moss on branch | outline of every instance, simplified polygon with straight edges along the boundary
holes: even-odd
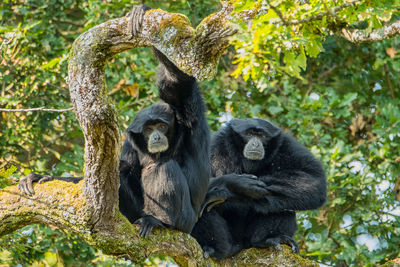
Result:
[[[162,254],[170,256],[181,266],[308,266],[317,266],[316,264],[297,255],[292,253],[289,247],[284,246],[281,252],[273,248],[267,249],[250,249],[243,251],[234,257],[219,262],[203,257],[201,248],[195,240],[188,234],[168,229],[155,229],[148,238],[141,238],[138,234],[138,226],[130,224],[118,211],[112,222],[106,227],[99,229],[90,224],[90,209],[82,193],[83,182],[76,184],[59,181],[52,181],[35,185],[35,196],[22,195],[14,185],[0,190],[0,235],[8,234],[26,225],[37,223],[52,225],[68,230],[80,236],[89,243],[107,254],[128,258],[137,263],[142,262],[151,255]]]

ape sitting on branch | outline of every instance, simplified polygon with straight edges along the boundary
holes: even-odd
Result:
[[[204,205],[205,211],[191,233],[201,245],[205,254],[220,259],[232,256],[244,249],[252,247],[263,248],[271,245],[280,248],[281,242],[290,245],[294,252],[298,252],[298,246],[292,237],[297,229],[295,211],[302,210],[315,209],[323,205],[326,199],[326,180],[323,168],[320,163],[304,146],[300,144],[291,136],[267,121],[258,119],[233,119],[227,126],[222,128],[213,136],[211,144],[211,153],[212,175],[218,177],[211,180]]]
[[[209,131],[205,115],[205,107],[194,77],[189,76],[180,70],[163,54],[154,48],[155,55],[161,63],[158,73],[158,85],[160,98],[164,101],[140,112],[127,130],[127,138],[123,147],[120,163],[120,176],[119,203],[120,210],[132,223],[141,222],[140,235],[147,236],[155,226],[165,226],[189,233],[197,221],[201,206],[206,194],[210,175],[209,144]],[[132,28],[134,33],[139,29],[143,15],[149,8],[145,6],[138,6],[133,10]]]
[[[154,53],[161,64],[158,71],[158,81],[159,95],[163,102],[154,105],[140,112],[126,131],[127,138],[123,146],[119,169],[120,184],[119,193],[119,207],[122,214],[128,218],[131,223],[141,223],[140,236],[149,236],[154,226],[167,227],[190,233],[199,216],[201,206],[206,194],[210,175],[211,175],[209,153],[210,134],[205,115],[205,107],[197,85],[196,79],[179,70],[167,57],[154,47]],[[83,179],[70,177],[66,178],[33,174],[20,181],[19,187],[22,191],[31,194],[33,193],[32,182],[57,179],[69,181],[78,181]],[[136,6],[132,13],[132,34],[135,35],[140,29],[144,13],[151,8],[144,6]]]

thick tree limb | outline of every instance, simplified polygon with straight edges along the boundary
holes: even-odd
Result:
[[[342,29],[340,33],[338,34],[340,35],[351,42],[355,43],[368,42],[372,42],[381,41],[386,39],[391,38],[400,33],[400,21],[396,21],[396,22],[383,26],[382,28],[371,31],[363,30],[350,29],[346,28]]]
[[[117,207],[119,179],[118,168],[121,146],[121,137],[113,104],[107,93],[104,70],[106,62],[113,56],[128,49],[144,46],[154,46],[164,53],[184,71],[200,79],[213,77],[219,57],[229,45],[227,38],[234,33],[229,24],[231,8],[228,4],[222,10],[205,18],[196,29],[192,28],[187,18],[179,14],[172,14],[158,9],[147,12],[144,18],[142,30],[136,38],[130,38],[130,15],[103,23],[87,31],[76,39],[70,52],[68,80],[73,107],[85,137],[85,155],[84,180],[76,184],[54,181],[35,185],[36,194],[32,196],[22,195],[15,186],[8,187],[0,191],[0,236],[9,233],[25,225],[36,223],[51,224],[74,232],[107,254],[123,255],[138,263],[155,252],[171,256],[181,265],[193,265],[208,266],[214,264],[210,259],[204,259],[200,248],[196,241],[187,234],[170,230],[155,231],[149,238],[139,238],[136,226],[131,225],[119,212]],[[232,266],[275,264],[281,266],[313,266],[313,264],[289,252],[285,247],[285,253],[277,252],[273,250],[254,250],[245,251],[233,258],[217,264]]]
[[[298,255],[292,253],[290,248],[284,245],[282,253],[274,249],[252,249],[244,251],[232,258],[219,262],[215,262],[202,256],[202,251],[196,241],[187,234],[171,230],[156,230],[147,238],[139,238],[138,233],[138,227],[131,224],[118,212],[114,218],[113,223],[100,231],[94,228],[90,222],[91,212],[91,206],[81,192],[83,185],[83,180],[77,184],[52,181],[35,185],[35,196],[23,195],[14,185],[0,191],[0,236],[9,233],[26,225],[37,223],[50,224],[74,232],[107,254],[123,256],[135,262],[140,263],[153,254],[162,254],[171,256],[174,260],[182,266],[209,266],[217,264],[223,266],[318,266],[318,265],[302,258]]]
[[[102,249],[104,253],[115,255],[123,255],[137,262],[142,262],[152,254],[164,253],[171,256],[183,264],[186,259],[207,263],[202,258],[201,250],[195,240],[191,239],[189,235],[179,232],[166,230],[161,232],[156,230],[153,235],[146,239],[140,239],[137,232],[137,228],[131,224],[121,215],[117,213],[112,223],[101,231],[94,229],[90,222],[91,212],[91,206],[82,194],[83,182],[76,184],[52,181],[35,186],[36,192],[35,196],[28,196],[21,194],[15,186],[0,191],[0,235],[8,234],[17,229],[32,223],[41,223],[53,225],[76,233],[98,248]]]

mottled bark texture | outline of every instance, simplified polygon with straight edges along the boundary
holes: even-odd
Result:
[[[397,21],[390,24],[386,25],[381,28],[370,31],[368,30],[363,30],[343,28],[338,34],[351,42],[355,43],[368,42],[375,42],[384,40],[390,38],[394,37],[400,33],[400,21]]]
[[[171,256],[180,266],[312,266],[318,266],[317,264],[291,252],[289,247],[283,245],[283,251],[278,251],[274,248],[266,249],[251,249],[243,251],[234,257],[220,262],[204,258],[200,247],[190,235],[180,232],[166,229],[156,230],[147,238],[139,238],[138,233],[138,227],[131,224],[118,212],[106,227],[98,228],[89,221],[92,216],[91,205],[82,193],[84,181],[76,184],[59,181],[51,181],[35,186],[35,196],[22,195],[15,185],[0,190],[0,236],[10,233],[26,225],[37,223],[50,224],[70,231],[79,235],[87,241],[107,254],[122,256],[130,259],[136,263],[142,262],[152,254],[162,254]]]
[[[229,45],[228,37],[234,33],[229,23],[231,8],[228,4],[222,10],[205,18],[196,29],[192,28],[187,18],[180,14],[173,14],[157,9],[146,13],[140,34],[132,39],[130,33],[130,15],[103,23],[87,31],[77,38],[70,53],[68,82],[70,88],[71,98],[76,114],[85,137],[85,153],[84,180],[77,184],[55,181],[35,185],[36,194],[32,196],[22,195],[14,185],[0,191],[0,235],[7,234],[28,224],[41,223],[53,225],[74,232],[107,254],[122,255],[136,262],[141,262],[152,254],[159,253],[169,255],[181,265],[202,266],[216,265],[212,260],[203,258],[201,249],[195,240],[186,234],[170,230],[157,230],[148,238],[139,238],[137,226],[133,226],[118,211],[117,207],[119,181],[118,176],[118,167],[121,145],[121,135],[117,122],[117,115],[112,102],[107,93],[104,70],[106,62],[114,55],[131,48],[153,45],[165,54],[183,70],[201,80],[213,77],[219,57]],[[228,266],[258,265],[283,266],[313,266],[313,264],[292,253],[285,247],[283,253],[273,250],[248,250],[231,259],[217,263]]]

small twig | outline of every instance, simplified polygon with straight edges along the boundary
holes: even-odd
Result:
[[[8,109],[0,108],[0,112],[23,112],[38,111],[55,112],[61,112],[70,111],[74,109],[72,107],[67,109],[47,109],[43,107],[38,107],[40,108],[21,109]]]
[[[270,1],[268,0],[267,1],[267,2],[270,7],[278,16],[284,25],[289,25],[288,22],[284,19],[283,15],[279,9],[275,6],[271,5]]]
[[[389,75],[389,70],[386,63],[385,65],[384,63],[385,76],[388,86],[389,90],[391,94],[392,99],[394,99],[395,98],[394,93],[392,87],[392,86]]]
[[[0,47],[0,52],[5,44],[6,45],[7,45],[11,43],[15,37],[16,35],[16,33],[14,32],[11,37],[8,41],[2,42],[1,46]]]
[[[70,24],[75,26],[82,27],[84,26],[84,24],[80,22],[76,22],[71,20],[65,20],[59,19],[61,20],[54,19],[55,22],[60,23]]]
[[[288,26],[289,25],[296,25],[316,20],[319,20],[328,15],[332,16],[336,16],[336,12],[348,7],[350,7],[356,4],[362,0],[353,0],[349,2],[347,2],[339,6],[328,9],[328,11],[320,13],[316,15],[304,18],[304,19],[288,21],[284,20],[282,14],[278,14],[280,13],[279,9],[277,13],[277,7],[270,6],[277,14],[280,18],[281,19],[283,24]]]

